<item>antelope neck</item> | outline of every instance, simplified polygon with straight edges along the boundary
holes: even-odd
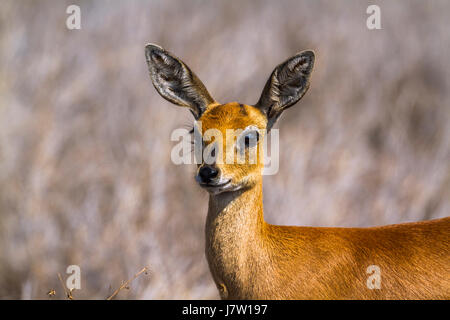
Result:
[[[210,196],[208,214],[206,224],[206,254],[211,272],[223,298],[234,296],[237,292],[227,292],[227,289],[247,291],[255,273],[261,266],[261,263],[266,263],[267,254],[264,236],[266,224],[263,217],[262,192],[262,177],[261,181],[250,189],[224,193]]]
[[[251,240],[255,240],[255,235],[261,235],[264,230],[265,223],[263,215],[262,192],[262,179],[255,185],[249,189],[223,193],[215,195],[210,195],[208,212],[206,229],[207,235],[213,235],[216,241],[218,236],[225,239],[230,240],[233,238],[240,243],[245,243]],[[225,232],[222,235],[221,231]]]

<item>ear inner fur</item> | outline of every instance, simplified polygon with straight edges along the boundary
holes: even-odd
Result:
[[[284,110],[292,106],[301,99],[308,89],[310,75],[313,69],[315,56],[313,51],[303,51],[292,57],[276,67],[269,78],[263,90],[261,97],[255,106],[261,110],[267,117],[268,121],[268,129],[270,129]]]
[[[195,74],[190,69],[186,64],[174,55],[162,48],[152,44],[148,44],[145,49],[146,58],[151,79],[155,88],[160,95],[167,100],[177,105],[189,108],[196,119],[199,119],[201,115],[209,105],[216,102],[211,96],[203,84]]]

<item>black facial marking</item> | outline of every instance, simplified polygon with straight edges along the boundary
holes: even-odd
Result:
[[[240,112],[245,116],[248,116],[248,114],[243,104],[239,104],[240,108]]]

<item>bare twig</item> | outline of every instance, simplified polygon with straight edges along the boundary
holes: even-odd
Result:
[[[58,277],[62,286],[67,299],[72,300],[74,299],[72,295],[72,290],[70,290],[68,291],[64,283],[60,274],[61,273],[58,273]]]
[[[140,276],[143,273],[147,274],[148,270],[149,272],[149,267],[144,267],[144,268],[134,275],[134,277],[130,279],[125,282],[123,282],[121,286],[113,292],[114,293],[105,300],[111,300],[123,289],[128,289],[128,285],[134,280]]]

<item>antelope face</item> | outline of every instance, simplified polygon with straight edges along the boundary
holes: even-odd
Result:
[[[207,108],[196,124],[196,130],[201,130],[203,149],[203,163],[198,167],[196,179],[200,186],[212,193],[218,193],[226,191],[233,191],[252,186],[261,175],[263,167],[263,157],[262,150],[267,122],[267,118],[258,108],[234,102],[222,105],[214,105]]]
[[[152,44],[146,46],[145,53],[151,79],[155,88],[161,96],[175,104],[189,108],[196,120],[194,134],[196,142],[201,144],[203,157],[197,171],[196,178],[201,187],[214,194],[250,187],[260,178],[263,167],[263,143],[266,132],[270,130],[283,111],[298,102],[308,89],[310,75],[313,68],[315,57],[313,51],[304,51],[295,55],[276,67],[269,78],[258,102],[253,106],[236,103],[220,104],[213,99],[203,84],[187,65],[175,56],[162,48]]]

